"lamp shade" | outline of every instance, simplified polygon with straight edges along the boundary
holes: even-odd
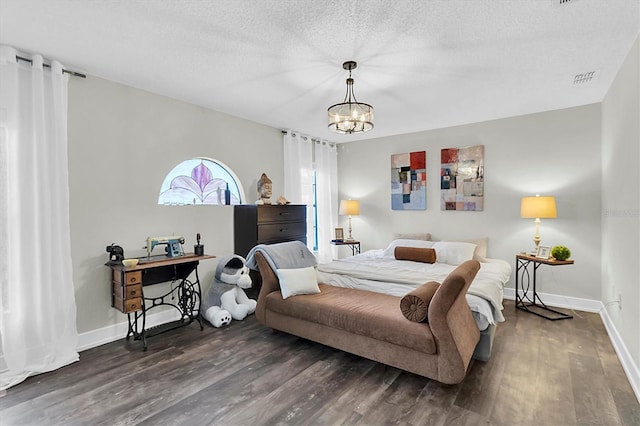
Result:
[[[532,218],[536,219],[541,218],[557,218],[557,212],[555,198],[552,196],[534,196],[530,197],[523,197],[521,201],[521,218]]]
[[[349,199],[349,200],[340,200],[339,213],[341,215],[347,215],[351,216],[355,215],[359,215],[359,204],[358,200],[354,200]]]

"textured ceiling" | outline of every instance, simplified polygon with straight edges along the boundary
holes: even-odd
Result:
[[[276,127],[295,130],[339,142],[379,137],[600,102],[632,45],[639,28],[640,0],[351,0],[211,0],[149,1],[0,0],[0,43],[56,59],[69,68]],[[368,133],[343,136],[328,132],[325,108],[344,99],[346,72],[341,68],[345,60],[356,60],[360,66],[353,72],[357,99],[375,106],[375,128]],[[593,81],[577,86],[572,83],[575,74],[597,70]]]

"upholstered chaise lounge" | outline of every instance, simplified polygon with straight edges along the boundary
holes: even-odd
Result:
[[[260,251],[255,256],[262,280],[256,311],[257,319],[266,326],[392,366],[448,384],[460,383],[464,378],[479,337],[479,331],[465,298],[466,291],[479,269],[479,263],[474,260],[463,263],[448,275],[433,296],[428,307],[427,316],[428,322],[414,322],[405,318],[400,308],[400,297],[366,291],[319,284],[320,293],[297,295],[283,299],[277,275]]]

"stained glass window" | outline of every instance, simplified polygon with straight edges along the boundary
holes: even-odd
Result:
[[[164,205],[228,205],[241,204],[245,202],[245,196],[243,188],[239,180],[233,171],[221,162],[208,158],[195,158],[181,162],[168,173],[162,184],[157,204]]]

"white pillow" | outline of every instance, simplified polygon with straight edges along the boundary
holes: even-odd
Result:
[[[383,255],[385,257],[390,257],[395,258],[395,248],[399,246],[404,247],[431,248],[436,244],[432,241],[428,241],[409,239],[396,239],[391,242],[388,247],[384,250]]]
[[[441,241],[433,244],[433,247],[436,251],[437,263],[445,263],[453,265],[458,265],[473,258],[476,245],[474,244],[463,242],[449,242]]]
[[[400,239],[422,240],[428,241],[431,240],[431,234],[429,233],[394,233],[393,236],[393,240]]]
[[[476,247],[473,258],[481,262],[484,262],[487,256],[488,240],[487,236],[483,238],[477,238],[465,239],[457,240],[457,242],[464,242],[471,243],[476,245]]]
[[[279,279],[281,292],[283,299],[286,299],[291,296],[302,294],[313,294],[320,293],[320,290],[318,286],[316,270],[314,267],[305,267],[307,268],[287,269],[277,269],[276,273]]]

